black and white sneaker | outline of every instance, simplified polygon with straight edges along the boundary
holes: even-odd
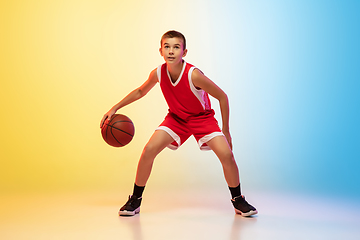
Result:
[[[130,195],[127,202],[126,202],[124,206],[120,208],[119,212],[119,216],[133,216],[136,214],[140,212],[140,207],[142,199],[142,197],[138,198],[136,196],[132,195]]]
[[[231,200],[234,207],[235,211],[237,214],[241,214],[242,216],[247,217],[258,213],[258,212],[255,207],[254,207],[248,203],[243,195],[231,199]]]

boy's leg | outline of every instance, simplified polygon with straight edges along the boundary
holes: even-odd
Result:
[[[161,130],[155,131],[150,139],[144,148],[138,164],[137,172],[136,177],[134,188],[133,195],[129,196],[128,200],[122,208],[120,208],[119,213],[120,216],[132,216],[140,212],[140,206],[142,199],[142,192],[148,179],[150,175],[154,159],[165,147],[174,141],[172,137],[166,132]]]
[[[231,200],[235,209],[235,212],[240,214],[243,216],[249,216],[257,214],[257,210],[246,201],[244,196],[241,195],[240,187],[239,174],[238,168],[233,155],[231,148],[230,148],[226,139],[224,136],[217,136],[207,142],[207,144],[214,152],[218,157],[223,167],[224,175],[232,195],[232,199]]]
[[[225,137],[223,136],[216,136],[206,143],[214,152],[216,154],[220,161],[222,165],[224,173],[225,178],[229,187],[236,188],[239,184],[239,173],[237,165],[233,156],[232,150],[231,150]]]
[[[153,134],[148,142],[144,148],[141,156],[139,161],[136,175],[135,184],[138,186],[145,186],[148,179],[150,175],[153,163],[155,158],[163,149],[174,141],[174,139],[166,132],[162,130],[156,130]]]

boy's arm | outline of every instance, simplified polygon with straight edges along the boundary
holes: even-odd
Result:
[[[220,109],[221,109],[222,121],[222,131],[224,134],[228,142],[231,149],[232,149],[232,144],[231,137],[229,129],[229,107],[228,98],[224,91],[208,78],[197,69],[195,69],[192,74],[192,81],[195,86],[202,89],[215,98],[219,101]]]
[[[116,111],[125,106],[141,98],[147,94],[154,86],[158,81],[156,68],[150,74],[148,79],[142,85],[131,92],[124,98],[118,103],[111,108],[103,117],[100,124],[100,128],[101,128],[106,120],[107,119],[111,119],[111,118],[116,112]]]

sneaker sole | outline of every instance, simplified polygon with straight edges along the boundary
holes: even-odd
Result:
[[[126,211],[128,210],[120,211],[118,212],[119,216],[134,216],[134,215],[139,213],[140,211],[140,207],[139,207],[133,211]]]
[[[254,211],[252,210],[248,212],[244,213],[236,209],[235,208],[235,212],[238,214],[242,215],[244,217],[248,217],[256,214],[259,212],[256,210]]]

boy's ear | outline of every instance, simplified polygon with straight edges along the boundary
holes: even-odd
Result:
[[[183,56],[181,57],[185,57],[187,54],[187,49],[185,49],[183,53]]]
[[[163,56],[162,52],[162,48],[159,48],[160,55]]]

